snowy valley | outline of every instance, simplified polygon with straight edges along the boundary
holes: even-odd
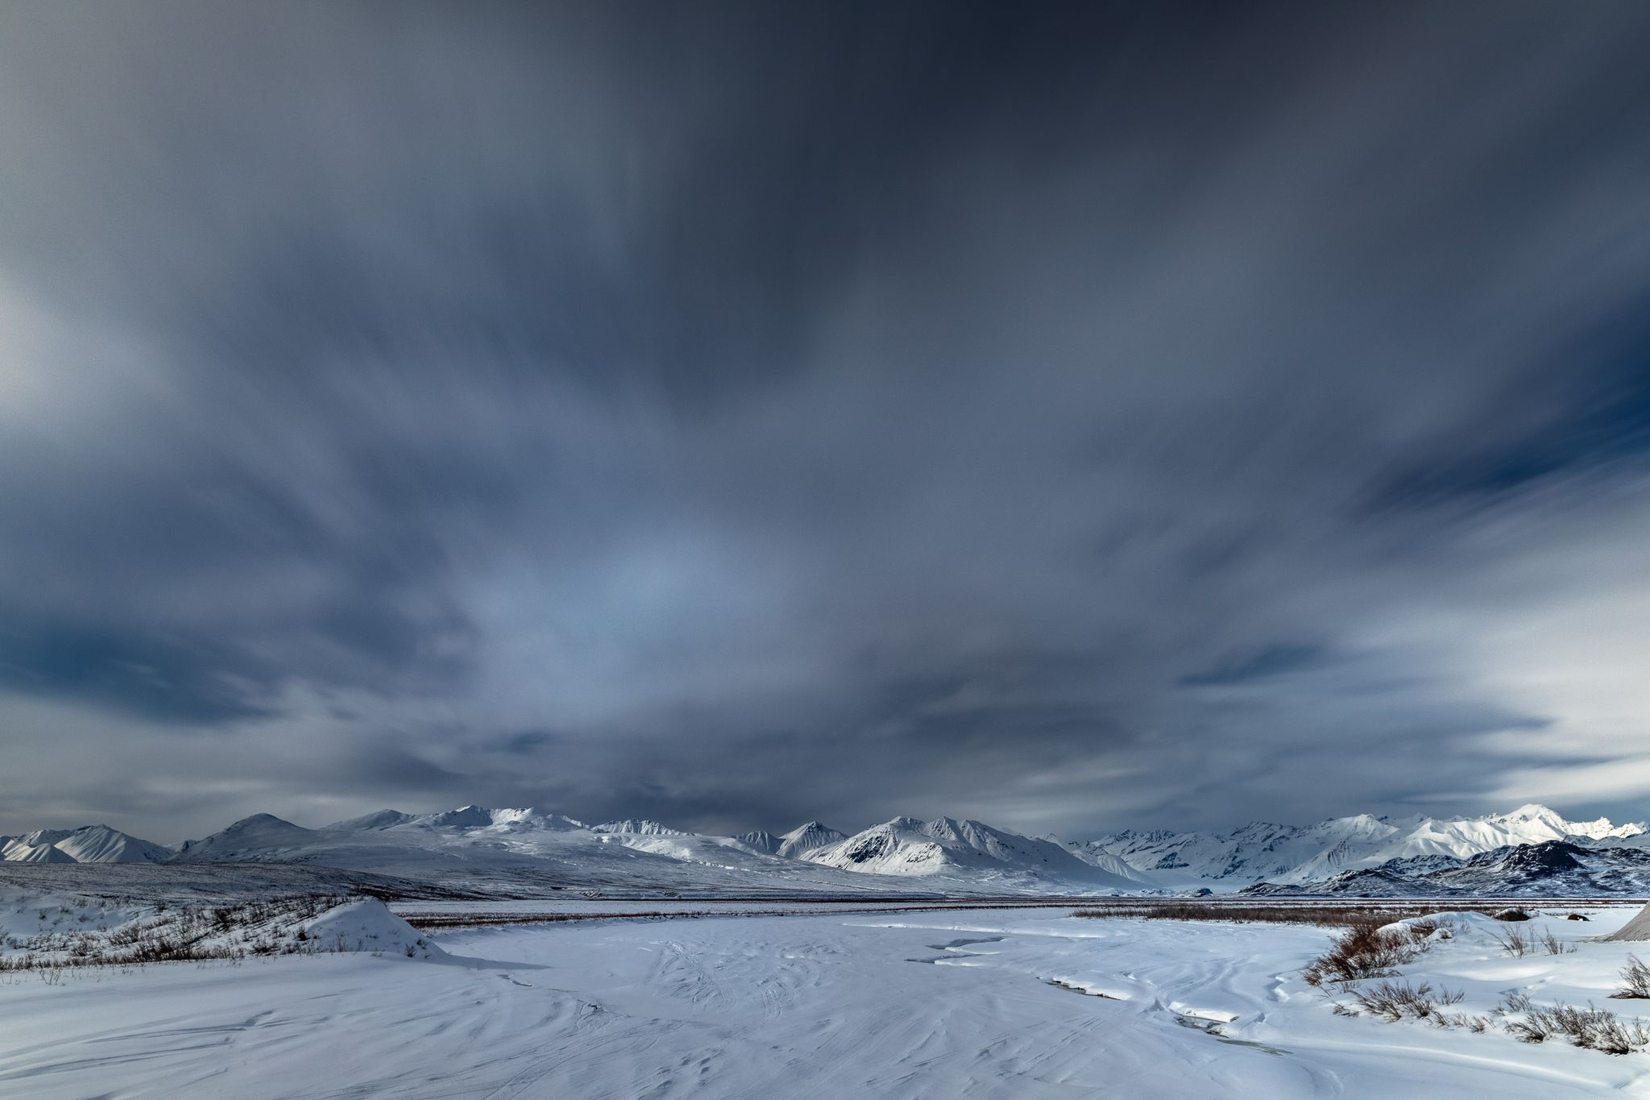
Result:
[[[1126,910],[1096,918],[1065,909],[981,908],[823,912],[809,906],[639,918],[590,911],[580,920],[421,931],[374,900],[193,908],[118,905],[0,890],[7,958],[25,951],[70,956],[85,938],[140,945],[161,934],[197,936],[197,962],[0,970],[0,1094],[49,1100],[89,1096],[394,1097],[768,1098],[1136,1096],[1411,1097],[1507,1096],[1532,1100],[1650,1092],[1650,1056],[1634,1045],[1623,1058],[1532,1032],[1565,1006],[1602,1005],[1630,1044],[1644,1033],[1637,1001],[1610,1001],[1638,945],[1608,940],[1637,910],[1623,905],[1541,910],[1514,926],[1471,912],[1447,912],[1388,925],[1409,949],[1391,978],[1314,984],[1309,975],[1341,930],[1300,921],[1152,920]],[[1421,994],[1427,1017],[1380,1009],[1385,984]],[[1557,953],[1508,953],[1508,927],[1532,944],[1551,937]]]
[[[1650,854],[1643,826],[1570,821],[1538,805],[1473,819],[1346,817],[1303,828],[1254,824],[1224,833],[1125,833],[1072,844],[964,820],[896,818],[849,835],[813,820],[782,834],[704,835],[639,818],[588,825],[564,813],[471,806],[423,815],[386,810],[312,829],[263,813],[170,849],[98,825],[7,837],[0,883],[0,1095],[49,1098],[185,1096],[723,1098],[1039,1097],[1109,1092],[1133,1096],[1392,1097],[1650,1095],[1650,1014],[1613,1000],[1638,946],[1608,937],[1634,917]],[[1323,963],[1351,936],[1375,937],[1378,964],[1326,977]]]

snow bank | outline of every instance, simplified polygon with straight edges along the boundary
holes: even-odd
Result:
[[[446,954],[375,898],[294,897],[214,906],[149,903],[0,890],[0,972],[12,970],[346,952],[364,952],[418,959],[444,959]]]
[[[425,937],[376,898],[364,898],[345,903],[300,924],[297,934],[323,951],[376,952],[413,958],[432,958],[445,954]]]
[[[1609,941],[1650,941],[1650,905],[1646,905],[1621,928],[1614,933],[1603,938]]]
[[[1430,935],[1423,938],[1440,939],[1461,939],[1467,942],[1495,942],[1505,931],[1508,924],[1483,913],[1468,911],[1443,911],[1401,920],[1382,926],[1381,932],[1402,932],[1411,934],[1432,927]]]

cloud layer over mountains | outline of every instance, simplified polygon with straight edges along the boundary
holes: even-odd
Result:
[[[333,5],[251,9],[168,1],[140,6],[10,6],[0,13],[0,670],[0,828],[105,820],[148,836],[196,835],[250,804],[324,821],[391,803],[553,804],[592,820],[633,813],[710,831],[819,818],[858,829],[892,805],[1080,836],[1127,824],[1321,819],[1349,804],[1405,812],[1549,799],[1578,812],[1643,816],[1650,511],[1650,86],[1644,5],[1090,6],[1022,12],[991,4]]]

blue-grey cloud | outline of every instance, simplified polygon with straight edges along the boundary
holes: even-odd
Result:
[[[255,809],[314,816],[473,801],[550,803],[586,818],[641,814],[711,828],[962,812],[1040,831],[1493,803],[1548,794],[1576,811],[1631,809],[1650,777],[1631,735],[1638,673],[1619,644],[1648,598],[1630,556],[1649,523],[1650,407],[1643,306],[1650,289],[1650,76],[1641,62],[1650,16],[1637,5],[1051,7],[1028,12],[991,5],[335,5],[247,10],[169,1],[141,7],[11,7],[0,18],[0,720],[10,751],[0,795],[15,826],[101,814],[164,837]]]

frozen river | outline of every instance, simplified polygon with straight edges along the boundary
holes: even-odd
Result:
[[[36,975],[14,975],[0,989],[0,1094],[9,1097],[721,1097],[771,1100],[781,1097],[1397,1097],[1650,1095],[1650,1054],[1613,1057],[1558,1045],[1527,1046],[1505,1035],[1344,1018],[1298,972],[1331,938],[1319,927],[1077,919],[1059,911],[972,911],[739,917],[515,926],[445,933],[436,940],[451,958],[316,956],[79,972],[50,985]],[[1425,976],[1486,999],[1506,988],[1559,989],[1603,1004],[1625,945],[1589,943],[1561,958],[1507,959],[1467,935],[1425,956]],[[1601,910],[1582,929],[1591,936],[1625,921],[1631,909]]]

